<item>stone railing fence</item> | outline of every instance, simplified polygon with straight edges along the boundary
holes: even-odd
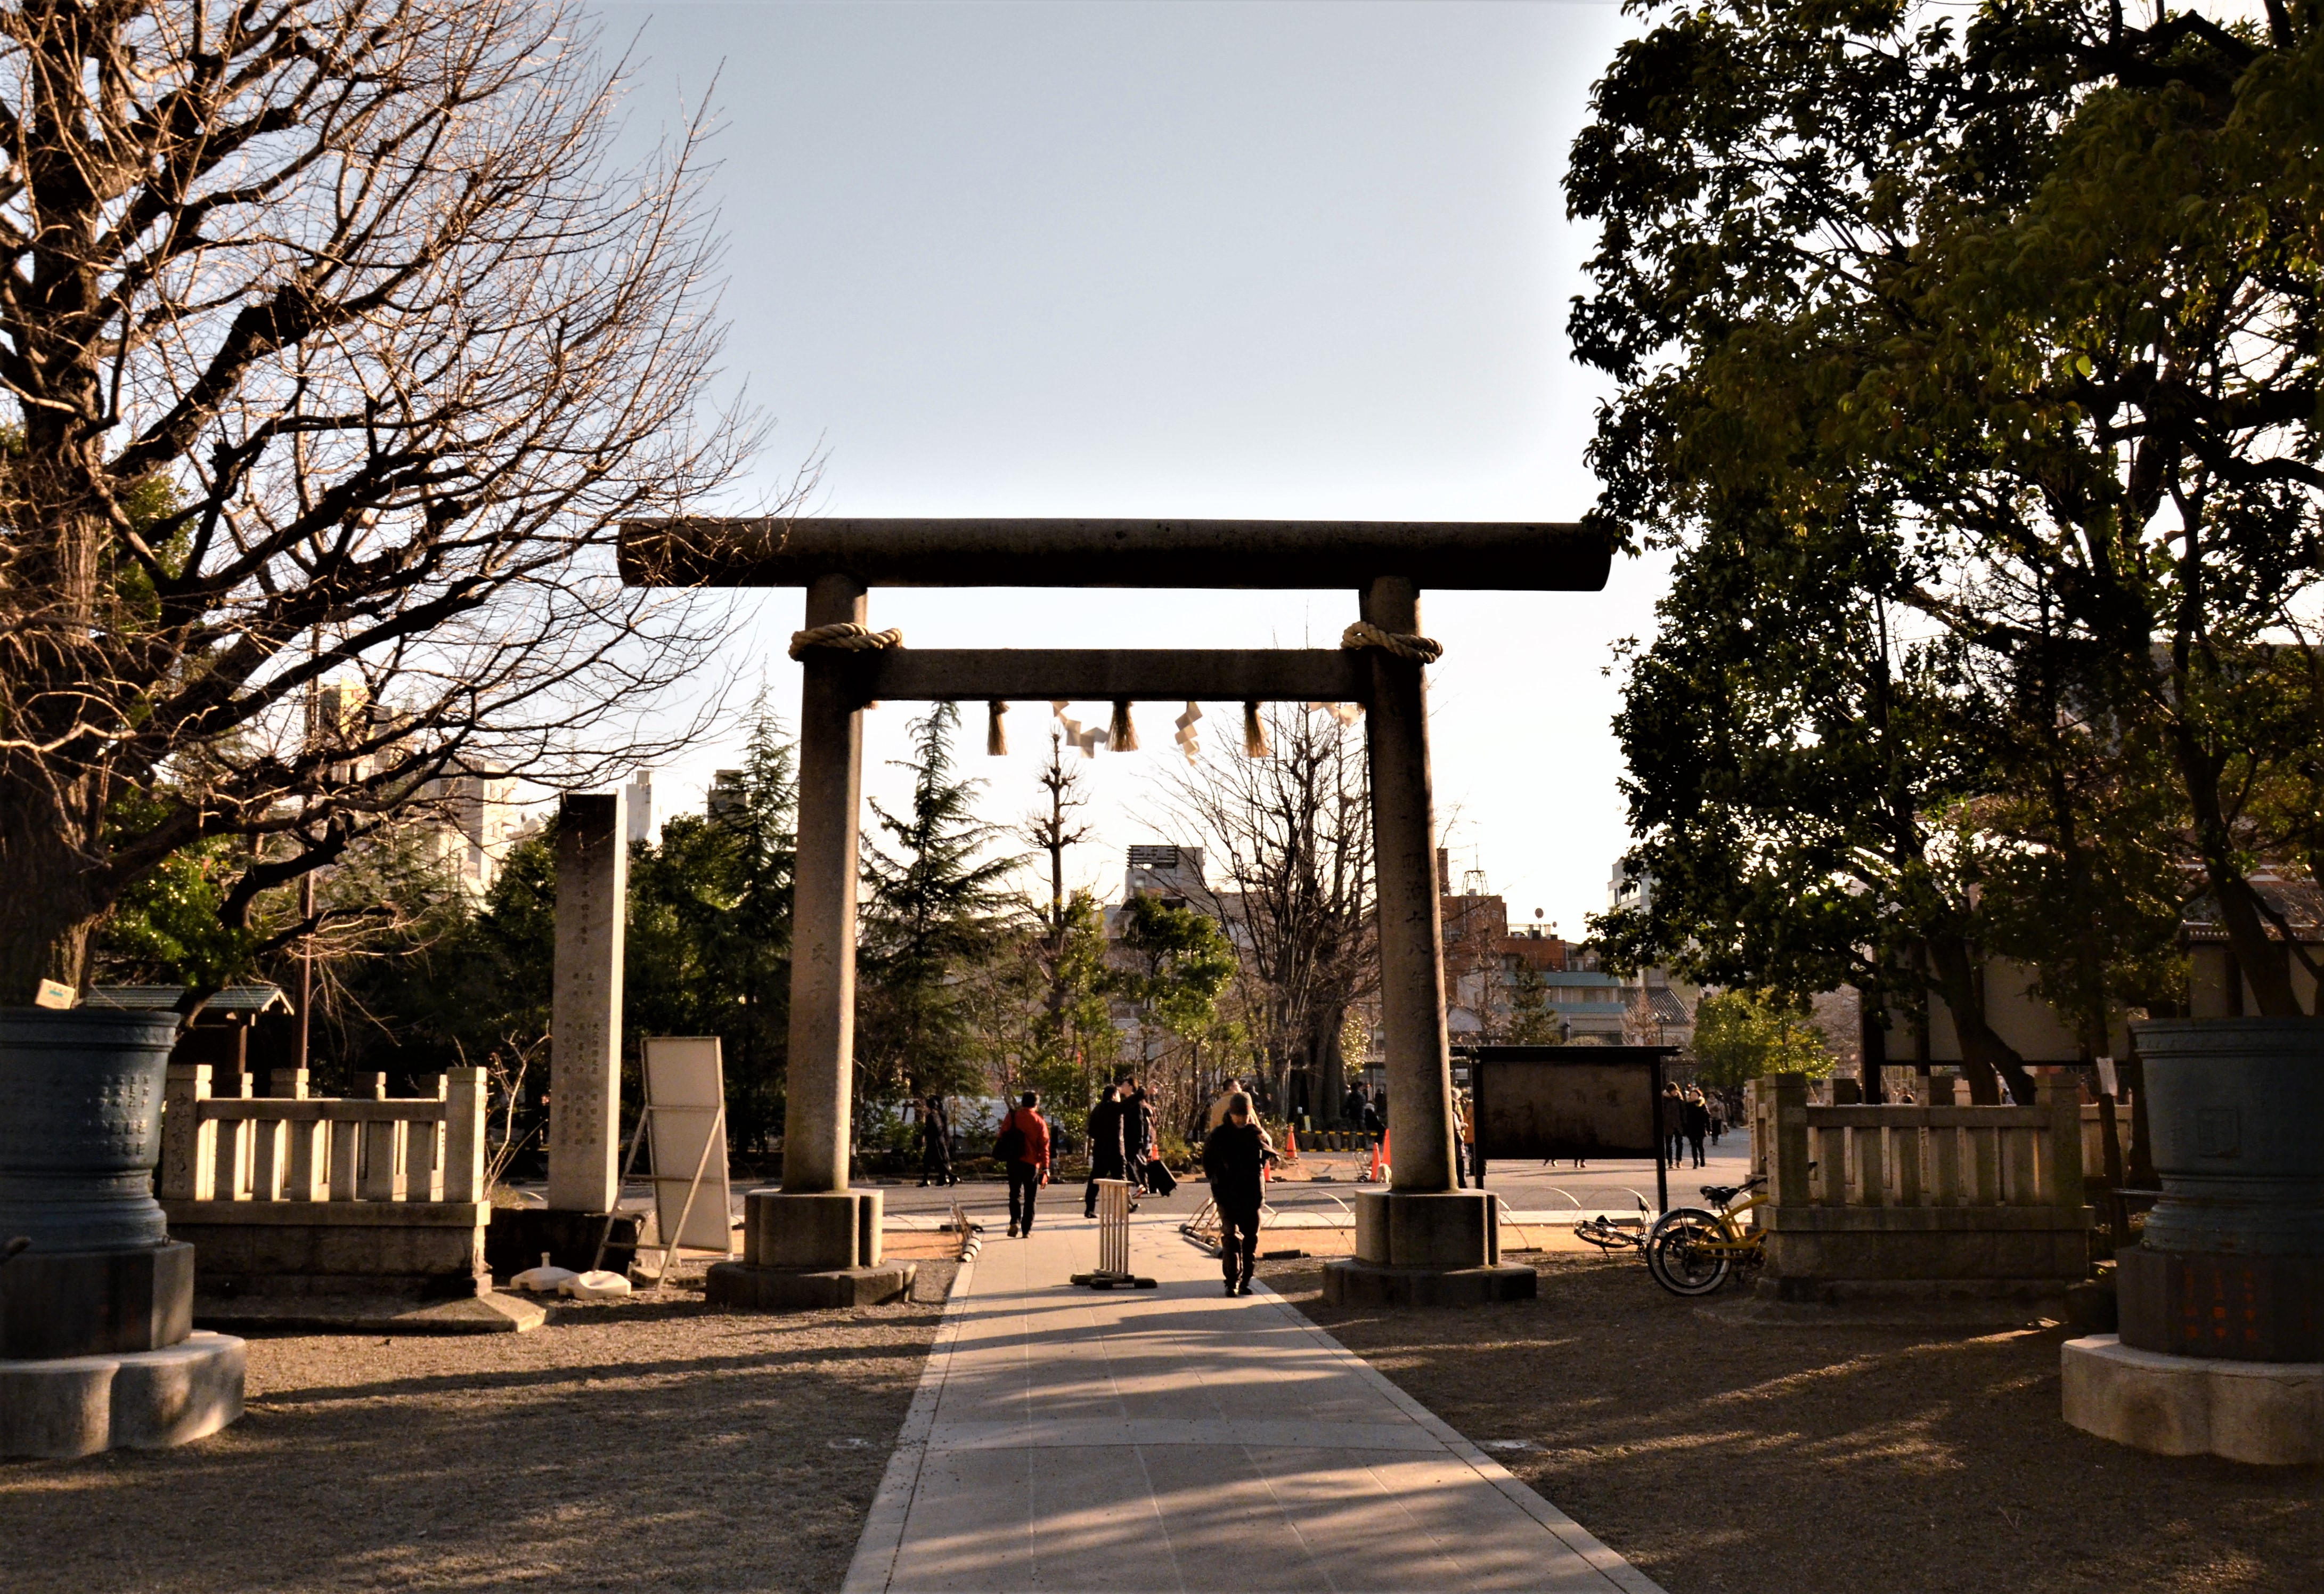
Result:
[[[383,1074],[364,1078],[364,1094],[341,1098],[310,1097],[303,1071],[278,1071],[271,1079],[277,1093],[257,1097],[248,1074],[224,1075],[225,1093],[215,1094],[209,1064],[171,1065],[166,1077],[158,1194],[174,1236],[196,1246],[197,1315],[256,1312],[261,1303],[303,1302],[324,1296],[391,1297],[423,1301],[480,1295],[491,1290],[484,1244],[491,1213],[484,1169],[484,1071],[461,1067],[438,1078],[433,1096],[390,1099]]]
[[[369,1094],[339,1099],[308,1096],[304,1071],[282,1071],[273,1079],[280,1094],[256,1097],[248,1073],[224,1076],[235,1094],[215,1096],[209,1064],[176,1064],[168,1069],[159,1195],[167,1201],[339,1202],[470,1202],[484,1199],[484,1069],[463,1067],[438,1077],[434,1097],[388,1099],[383,1073],[362,1077]]]
[[[2042,1080],[2035,1106],[1978,1107],[1939,1102],[1909,1106],[1851,1104],[1820,1106],[1808,1102],[1805,1080],[1780,1075],[1753,1083],[1754,1172],[1768,1176],[1771,1204],[1777,1206],[1937,1209],[2082,1205],[2082,1113],[2074,1088],[2061,1082]]]
[[[1757,1212],[1769,1234],[1765,1278],[1772,1293],[1790,1299],[1836,1295],[2054,1291],[2086,1276],[2090,1212],[2084,1203],[2082,1114],[2076,1084],[2045,1077],[2032,1106],[1812,1105],[1803,1076],[1778,1075],[1752,1084],[1753,1170],[1766,1176],[1769,1202]]]

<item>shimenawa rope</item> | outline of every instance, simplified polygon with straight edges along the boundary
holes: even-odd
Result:
[[[840,622],[793,632],[788,650],[789,657],[798,661],[807,649],[825,648],[849,651],[876,650],[903,648],[903,634],[899,629],[875,631],[858,622]]]
[[[1341,648],[1352,650],[1369,647],[1381,649],[1394,656],[1425,665],[1437,661],[1443,654],[1442,645],[1430,638],[1417,634],[1392,632],[1368,622],[1359,621],[1349,625],[1342,633]]]

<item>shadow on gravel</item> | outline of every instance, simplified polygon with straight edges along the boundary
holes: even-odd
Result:
[[[289,1337],[251,1341],[248,1414],[224,1433],[181,1450],[116,1453],[79,1462],[0,1464],[0,1580],[13,1594],[401,1589],[811,1590],[838,1587],[917,1381],[942,1307],[917,1303],[825,1314],[756,1314],[706,1311],[696,1295],[583,1310],[531,1333],[449,1338]]]
[[[1545,1257],[1536,1302],[1455,1311],[1339,1309],[1323,1305],[1314,1263],[1266,1266],[1263,1275],[1306,1314],[1471,1439],[1540,1492],[1672,1591],[1873,1594],[2144,1594],[2151,1589],[2313,1594],[2324,1586],[2324,1469],[2260,1470],[2213,1459],[2151,1457],[2078,1432],[2060,1419],[2058,1330],[1909,1329],[1744,1323],[1661,1292],[1637,1263]]]

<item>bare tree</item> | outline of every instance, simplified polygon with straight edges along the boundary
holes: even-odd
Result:
[[[1369,783],[1362,733],[1327,712],[1286,705],[1267,710],[1271,756],[1202,762],[1167,776],[1166,810],[1178,827],[1200,838],[1221,879],[1214,908],[1240,953],[1240,1007],[1269,1072],[1277,1110],[1288,1112],[1291,1073],[1305,1072],[1325,1123],[1336,1120],[1343,1088],[1342,1030],[1349,1011],[1378,989]]]
[[[481,770],[592,786],[668,745],[641,733],[641,706],[706,660],[726,612],[701,595],[623,590],[611,548],[622,519],[681,512],[731,479],[759,440],[746,416],[700,412],[721,337],[694,164],[700,123],[641,167],[619,169],[610,152],[620,69],[603,67],[576,6],[517,0],[20,0],[0,11],[0,375],[14,403],[0,465],[0,1004],[26,1001],[42,976],[79,983],[89,935],[126,888],[183,847],[224,835],[249,841],[220,917],[247,925],[256,898],[334,860],[448,774]],[[270,944],[294,941],[315,919],[295,912]]]
[[[1065,885],[1064,857],[1066,848],[1084,842],[1092,833],[1089,825],[1076,823],[1074,816],[1088,805],[1078,768],[1064,760],[1065,733],[1061,723],[1051,722],[1048,753],[1037,779],[1046,796],[1046,806],[1030,812],[1020,827],[1020,834],[1049,859],[1050,896],[1043,943],[1048,975],[1047,1009],[1054,1018],[1067,1000],[1065,976],[1068,899]]]

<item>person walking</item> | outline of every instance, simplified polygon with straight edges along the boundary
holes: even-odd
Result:
[[[1085,1218],[1095,1219],[1098,1182],[1102,1179],[1127,1179],[1124,1137],[1124,1111],[1118,1085],[1108,1084],[1090,1113],[1086,1125],[1090,1160],[1090,1174],[1085,1191]]]
[[[1221,1221],[1221,1258],[1227,1295],[1249,1295],[1256,1261],[1265,1169],[1278,1157],[1262,1126],[1255,1122],[1250,1095],[1238,1092],[1229,1098],[1224,1120],[1209,1133],[1204,1147],[1203,1162]]]
[[[1224,1083],[1220,1093],[1214,1100],[1209,1110],[1206,1131],[1217,1129],[1226,1119],[1229,1105],[1238,1093],[1244,1093],[1244,1088],[1238,1080],[1230,1077]]]
[[[1700,1088],[1690,1087],[1684,1096],[1683,1128],[1691,1150],[1693,1168],[1700,1169],[1706,1166],[1705,1142],[1710,1124],[1710,1111]]]
[[[950,1126],[940,1098],[930,1094],[921,1104],[920,1129],[923,1149],[923,1176],[920,1182],[922,1187],[927,1187],[932,1181],[939,1186],[956,1184],[958,1180],[952,1168],[950,1144]]]
[[[1033,1224],[1038,1191],[1049,1181],[1052,1139],[1049,1126],[1038,1111],[1039,1094],[1028,1091],[1004,1120],[997,1147],[1007,1168],[1010,1217],[1009,1237],[1028,1236]]]
[[[1665,1142],[1665,1164],[1671,1166],[1680,1166],[1683,1160],[1685,1103],[1681,1087],[1674,1080],[1666,1083],[1661,1101],[1661,1126]]]
[[[1154,1158],[1157,1144],[1150,1097],[1143,1086],[1133,1081],[1130,1083],[1122,1097],[1123,1141],[1127,1175],[1133,1187],[1133,1196],[1147,1193],[1149,1188],[1148,1167]]]

